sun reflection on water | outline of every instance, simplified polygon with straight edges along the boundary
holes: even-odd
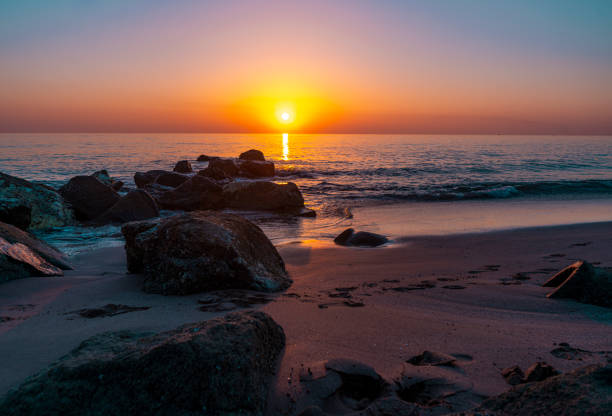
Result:
[[[287,161],[288,159],[289,161],[289,148],[288,133],[283,133],[282,136],[282,148],[283,160]]]

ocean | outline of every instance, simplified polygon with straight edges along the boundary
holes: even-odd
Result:
[[[230,157],[252,148],[262,150],[267,159],[275,162],[277,170],[275,181],[293,181],[300,187],[307,205],[318,212],[317,219],[281,217],[269,214],[247,213],[278,244],[309,240],[327,242],[345,228],[351,227],[384,233],[392,238],[408,236],[486,231],[510,228],[603,221],[612,221],[612,136],[420,135],[323,134],[0,134],[0,172],[59,187],[73,176],[104,169],[133,189],[133,173],[154,169],[172,169],[177,160],[190,159],[195,170],[204,168],[207,163],[194,161],[201,154]],[[40,232],[42,238],[71,253],[122,243],[118,226],[69,228]]]

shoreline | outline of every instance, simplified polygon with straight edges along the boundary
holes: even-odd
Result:
[[[333,358],[356,359],[373,367],[381,374],[391,377],[405,360],[427,349],[462,356],[461,372],[472,381],[472,393],[483,397],[501,393],[510,387],[499,373],[502,368],[517,364],[525,368],[537,361],[546,361],[562,372],[612,357],[612,342],[606,335],[610,330],[612,314],[608,309],[571,301],[546,299],[547,289],[539,286],[547,278],[580,257],[608,268],[612,266],[612,222],[526,228],[466,234],[405,237],[400,243],[377,249],[348,248],[315,241],[277,246],[295,283],[287,291],[270,295],[268,303],[253,306],[271,315],[285,330],[288,343],[270,394],[268,415],[297,406],[290,398],[301,398],[293,372],[301,366]],[[58,278],[28,278],[5,283],[0,298],[2,316],[13,316],[14,320],[0,323],[0,365],[7,375],[0,382],[0,395],[76,347],[83,340],[98,333],[126,329],[164,331],[186,323],[206,320],[226,312],[199,311],[198,300],[207,297],[205,293],[182,297],[145,294],[140,289],[141,277],[126,274],[124,249],[112,246],[73,257],[75,269]],[[150,309],[107,317],[87,319],[74,312],[81,309],[99,307],[111,303]],[[588,352],[579,360],[567,360],[553,356],[550,351],[562,341]],[[527,274],[531,279],[512,284],[512,276],[518,273]],[[352,287],[348,298],[337,298],[338,288]],[[345,299],[364,306],[348,307]]]

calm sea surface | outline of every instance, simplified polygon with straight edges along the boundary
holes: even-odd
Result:
[[[133,134],[0,134],[0,171],[59,187],[72,176],[91,173],[104,168],[133,188],[133,172],[155,169],[172,169],[176,161],[186,159],[195,160],[199,154],[233,157],[250,148],[261,149],[277,166],[277,181],[293,181],[301,188],[308,206],[320,212],[317,219],[281,219],[266,215],[252,216],[274,241],[279,242],[308,239],[327,239],[343,228],[355,226],[388,233],[392,236],[474,231],[524,226],[612,220],[612,137],[441,135],[361,135]],[[73,228],[45,233],[43,237],[67,249],[77,251],[84,246],[112,244],[118,242],[117,227],[91,229]],[[344,216],[344,208],[350,208],[354,214],[353,220]],[[192,162],[195,169],[204,168],[206,163]]]

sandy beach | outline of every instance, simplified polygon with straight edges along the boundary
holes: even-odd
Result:
[[[545,297],[549,289],[540,286],[543,281],[578,258],[601,266],[612,267],[612,223],[587,224],[533,228],[484,233],[398,239],[387,247],[368,249],[338,247],[329,242],[309,241],[278,246],[294,284],[284,293],[254,297],[252,306],[270,314],[285,330],[287,345],[270,392],[267,414],[297,414],[308,402],[295,379],[299,368],[334,358],[349,358],[370,365],[383,376],[391,378],[406,360],[426,349],[457,356],[457,371],[471,383],[469,400],[476,404],[483,398],[504,392],[510,387],[500,374],[501,369],[514,365],[525,368],[538,361],[544,361],[563,372],[591,363],[607,362],[612,355],[612,312],[608,309],[567,300],[552,300]],[[0,395],[17,386],[27,377],[37,372],[78,346],[81,341],[98,333],[125,329],[160,331],[218,316],[235,307],[231,302],[232,293],[220,294],[213,303],[210,295],[165,296],[142,293],[140,276],[127,274],[123,247],[98,250],[72,258],[76,270],[66,272],[64,277],[30,278],[3,283],[0,293],[0,369]],[[105,317],[85,318],[77,312],[88,308],[100,308],[108,303],[149,308]],[[570,360],[550,353],[560,342],[584,351]]]

